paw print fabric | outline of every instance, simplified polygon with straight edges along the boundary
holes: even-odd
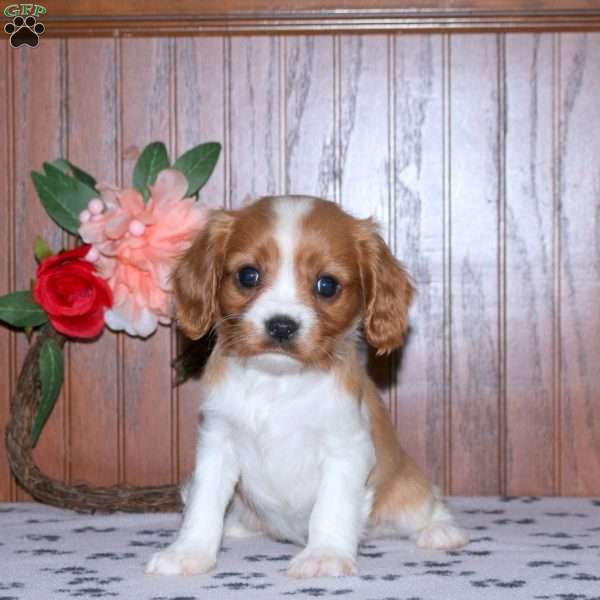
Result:
[[[396,600],[600,600],[600,501],[591,499],[529,498],[451,498],[449,503],[470,535],[471,543],[457,551],[422,551],[406,540],[368,540],[359,547],[358,576],[296,580],[286,577],[287,564],[297,550],[293,545],[261,537],[239,540],[225,538],[215,571],[196,577],[164,577],[144,575],[144,566],[151,554],[172,542],[182,518],[175,514],[142,514],[84,515],[34,504],[0,504],[0,599],[23,600],[95,598],[150,600],[203,600],[209,598],[224,600],[288,600],[312,598],[333,599]]]

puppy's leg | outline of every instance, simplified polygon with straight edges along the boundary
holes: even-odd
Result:
[[[183,522],[176,541],[163,551],[155,554],[147,564],[146,572],[151,574],[174,575],[182,574],[191,575],[205,572],[214,567],[218,550],[222,539],[224,514],[239,476],[239,468],[227,429],[219,423],[210,423],[207,418],[201,429],[195,471],[185,494],[186,505]]]
[[[347,445],[347,453],[338,449],[335,455],[325,457],[322,466],[320,483],[315,504],[310,517],[307,547],[292,559],[288,569],[288,574],[293,577],[339,576],[356,574],[356,557],[358,541],[369,514],[371,505],[371,495],[365,487],[365,482],[373,461],[373,452],[370,440]]]
[[[377,458],[377,465],[370,475],[368,484],[375,492],[375,497],[368,535],[373,537],[382,536],[409,536],[414,539],[419,547],[443,549],[459,547],[467,543],[467,537],[456,525],[452,516],[443,503],[434,487],[430,484],[416,464],[402,449],[387,411],[374,385],[367,380],[363,397],[369,411],[373,437]]]
[[[437,489],[435,489],[430,504],[431,508],[427,523],[423,528],[417,530],[412,537],[418,546],[425,549],[435,549],[446,550],[459,548],[468,543],[468,537],[464,531],[457,526],[453,516],[445,504],[440,497]]]
[[[452,515],[441,499],[437,489],[431,486],[411,459],[405,455],[397,464],[395,473],[377,489],[369,535],[373,537],[382,536],[407,536],[414,540],[419,547],[429,549],[450,549],[460,547],[466,544],[468,540],[466,535],[456,524]]]

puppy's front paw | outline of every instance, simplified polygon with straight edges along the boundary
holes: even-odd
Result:
[[[447,550],[459,548],[467,544],[468,538],[465,533],[452,522],[445,523],[435,523],[426,528],[419,533],[416,539],[416,543],[418,547],[426,549],[432,549]]]
[[[289,576],[297,578],[304,578],[328,576],[345,576],[357,574],[357,570],[355,560],[351,557],[339,553],[332,549],[324,548],[306,548],[293,558],[290,564],[287,572]]]
[[[146,566],[146,574],[173,575],[196,575],[204,573],[214,568],[216,561],[214,557],[207,554],[201,550],[197,550],[178,548],[175,546],[171,546],[165,550],[154,554]]]

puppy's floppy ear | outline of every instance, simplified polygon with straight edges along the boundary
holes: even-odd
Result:
[[[182,329],[190,339],[198,339],[207,333],[219,317],[217,294],[222,275],[227,244],[232,231],[235,218],[231,212],[217,210],[212,213],[205,227],[199,234],[192,245],[181,258],[174,272],[173,278],[174,290],[177,306],[177,318]]]
[[[408,310],[415,291],[407,273],[401,264],[392,254],[382,238],[377,232],[377,227],[371,219],[360,221],[360,230],[358,243],[361,281],[364,306],[364,329],[367,340],[377,351],[378,355],[389,353],[402,344],[408,325]]]

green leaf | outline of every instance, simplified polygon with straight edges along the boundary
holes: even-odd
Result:
[[[60,158],[50,163],[44,163],[44,170],[46,175],[48,174],[46,170],[46,165],[50,165],[58,169],[63,173],[68,176],[72,176],[72,172],[69,163],[64,159]]]
[[[39,236],[35,238],[34,247],[34,253],[35,257],[38,262],[42,262],[46,258],[54,254],[47,242],[44,238]]]
[[[31,432],[32,440],[32,445],[35,447],[45,424],[54,407],[62,386],[64,375],[64,359],[63,352],[59,345],[52,339],[46,339],[41,348],[39,358],[39,368],[41,391],[41,399]]]
[[[169,157],[165,145],[161,142],[153,142],[143,150],[136,163],[133,174],[133,185],[143,196],[145,202],[147,202],[149,197],[149,186],[153,185],[159,172],[170,167]]]
[[[0,297],[0,320],[16,327],[35,327],[44,324],[48,319],[46,312],[34,301],[31,291],[18,291],[13,293]]]
[[[179,157],[175,162],[174,167],[185,175],[188,181],[188,190],[186,196],[194,196],[205,185],[217,164],[221,149],[221,145],[217,142],[208,142],[197,146],[191,149]]]
[[[77,235],[80,224],[79,215],[86,207],[90,200],[97,197],[98,193],[93,188],[70,176],[66,175],[58,168],[48,163],[44,163],[45,175],[35,172],[31,174],[33,182],[42,203],[48,214],[56,223],[69,232]]]
[[[97,182],[91,175],[79,168],[69,161],[65,159],[60,158],[48,164],[50,164],[61,171],[66,175],[71,176],[90,187],[95,188]]]

